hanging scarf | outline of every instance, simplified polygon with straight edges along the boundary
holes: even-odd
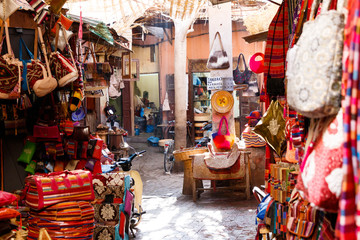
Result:
[[[358,164],[359,154],[359,149],[357,145],[360,144],[360,114],[359,110],[360,104],[359,68],[360,38],[360,13],[359,15],[360,6],[359,1],[353,0],[349,0],[347,9],[349,10],[348,21],[346,25],[345,32],[344,60],[343,85],[345,89],[345,98],[342,104],[344,112],[344,137],[343,164],[344,176],[342,186],[342,191],[339,203],[339,212],[336,233],[336,237],[341,240],[352,239],[360,239],[360,221],[355,218],[360,218],[360,213],[357,209],[360,205],[359,199],[360,195],[360,191],[356,192],[356,187],[359,183],[359,168]]]

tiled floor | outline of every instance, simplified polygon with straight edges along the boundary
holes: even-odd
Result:
[[[132,138],[130,144],[138,151],[146,148],[147,152],[143,157],[135,159],[133,163],[133,170],[138,170],[141,174],[144,186],[143,197],[143,207],[146,212],[136,231],[136,239],[140,240],[177,239],[232,239],[247,240],[254,239],[256,234],[255,217],[255,213],[257,204],[255,200],[244,200],[237,194],[216,192],[218,193],[207,192],[203,193],[198,201],[194,203],[191,196],[182,195],[182,187],[183,175],[178,173],[168,175],[164,173],[163,166],[163,153],[156,147],[148,147],[146,143],[137,142]]]

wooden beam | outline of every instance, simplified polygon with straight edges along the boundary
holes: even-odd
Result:
[[[172,39],[168,34],[165,28],[163,28],[163,30],[167,38],[167,39],[170,43],[172,46]]]

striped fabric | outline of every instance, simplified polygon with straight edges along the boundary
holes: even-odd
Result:
[[[359,177],[358,173],[359,169],[358,163],[359,159],[360,127],[360,99],[359,95],[360,87],[359,75],[360,31],[360,5],[359,1],[353,0],[349,0],[347,9],[349,10],[349,13],[345,30],[345,40],[344,53],[344,61],[345,63],[343,75],[343,84],[346,92],[344,100],[342,104],[344,112],[344,139],[343,164],[344,176],[342,186],[342,191],[339,204],[339,215],[337,224],[336,235],[337,239],[343,240],[352,239],[360,239],[360,214],[359,210],[360,204],[359,200],[360,192],[356,192],[356,187],[359,183]]]
[[[27,177],[25,180],[27,190],[25,203],[31,208],[39,210],[60,202],[83,200],[94,200],[94,194],[92,182],[92,175],[89,171],[79,170],[72,171],[67,171],[45,175],[36,175]]]
[[[245,145],[247,148],[252,147],[264,147],[266,146],[266,142],[263,140],[256,134],[252,132],[250,127],[248,127],[243,131],[242,136],[243,140],[244,138]]]
[[[70,239],[93,240],[93,232],[95,227],[94,223],[94,219],[90,220],[64,222],[54,221],[46,220],[48,219],[37,218],[30,216],[28,223],[28,234],[27,239],[32,239],[37,240],[39,236],[39,232],[41,228],[46,228],[47,232],[48,232],[52,239],[63,239],[61,240]]]
[[[281,4],[277,13],[274,18],[269,27],[267,40],[265,52],[264,66],[265,66],[264,72],[268,74],[264,74],[265,80],[265,87],[266,85],[267,75],[271,75],[272,78],[285,78],[285,63],[286,55],[288,48],[288,37],[289,33],[288,22],[288,1],[286,0]]]
[[[94,219],[94,214],[95,214],[93,206],[89,202],[83,201],[70,201],[68,202],[59,203],[49,207],[42,211],[36,211],[31,208],[30,215],[35,218],[41,218],[46,219],[52,221],[76,221],[89,220]]]

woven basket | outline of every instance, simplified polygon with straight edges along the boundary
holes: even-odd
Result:
[[[173,153],[176,161],[182,161],[186,160],[191,159],[190,157],[191,155],[204,153],[208,151],[207,147],[203,147],[197,148],[194,147],[190,148],[186,148],[179,150],[174,151]]]

